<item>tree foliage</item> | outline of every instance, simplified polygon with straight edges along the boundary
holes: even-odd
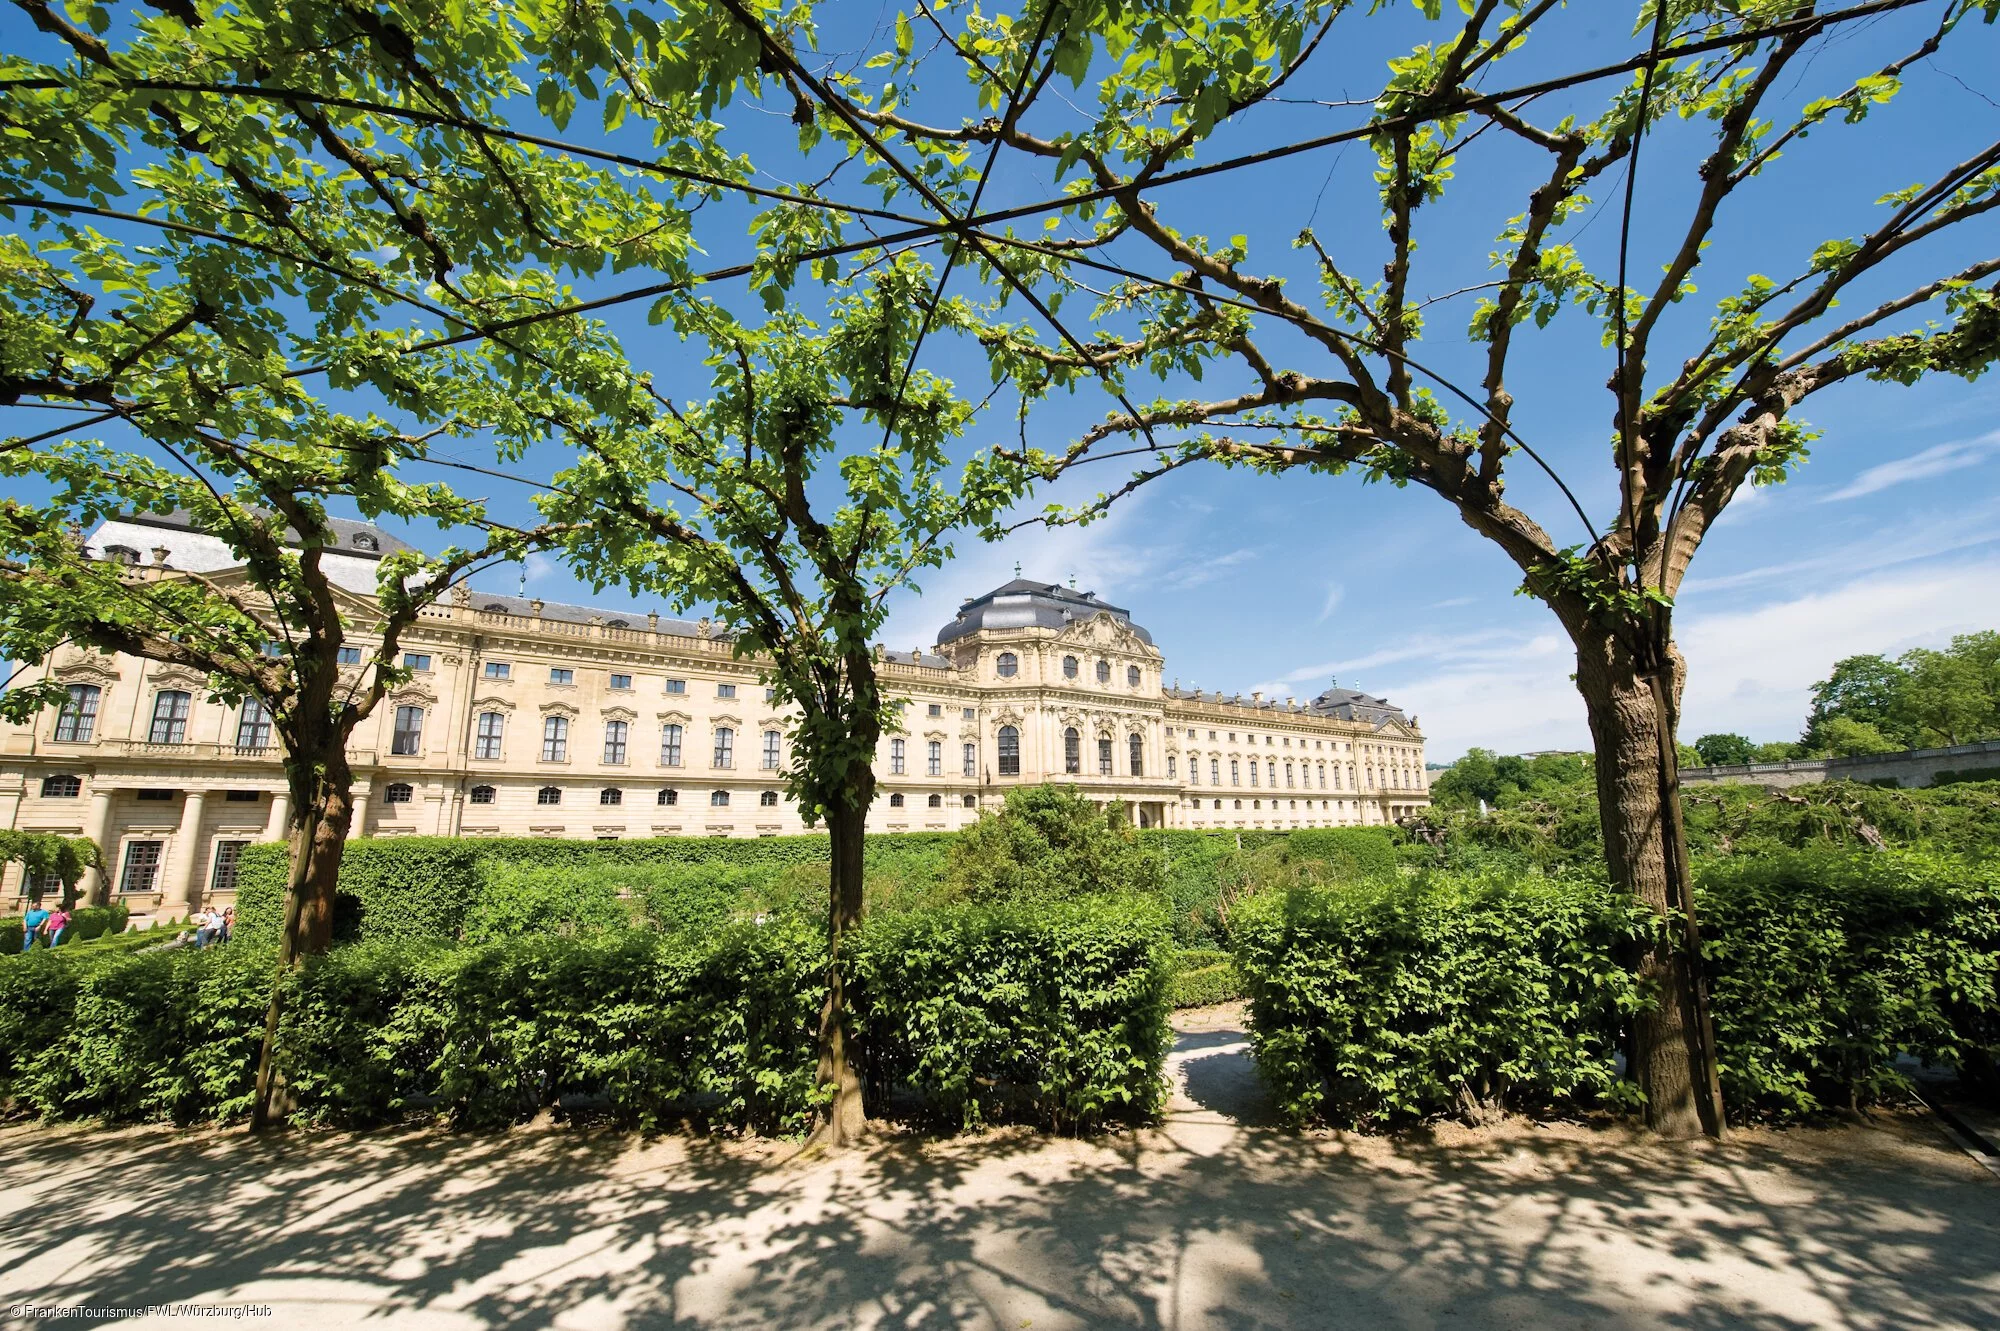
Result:
[[[1946,650],[1914,649],[1893,661],[1876,654],[1850,657],[1837,662],[1828,678],[1815,684],[1802,745],[1814,753],[1842,757],[1912,748],[1947,746],[2000,737],[2000,632],[1989,630],[1955,636]]]

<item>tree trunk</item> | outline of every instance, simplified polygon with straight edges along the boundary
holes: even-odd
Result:
[[[1613,883],[1642,900],[1662,921],[1654,943],[1641,949],[1633,960],[1639,978],[1657,1001],[1634,1021],[1630,1068],[1645,1095],[1648,1127],[1670,1140],[1722,1135],[1723,1119],[1712,1032],[1699,964],[1699,939],[1679,796],[1675,730],[1681,679],[1679,660],[1662,630],[1650,669],[1619,636],[1594,624],[1570,630],[1578,645],[1577,685],[1585,701],[1595,745],[1595,770],[1606,862]],[[1655,631],[1648,626],[1633,633],[1642,642]]]
[[[833,1148],[854,1144],[867,1129],[862,1082],[848,1024],[848,999],[845,981],[844,949],[848,936],[859,930],[864,908],[864,848],[867,801],[844,805],[827,811],[831,864],[827,994],[820,1021],[818,1083],[832,1089],[833,1096],[814,1139]]]
[[[286,977],[305,956],[324,950],[331,945],[339,871],[352,815],[351,773],[343,751],[338,760],[303,774],[295,773],[292,781],[293,823],[290,832],[290,858],[278,963],[267,1007],[264,1034],[260,1050],[250,1128],[253,1133],[265,1131],[290,1112],[291,1104],[276,1057]]]

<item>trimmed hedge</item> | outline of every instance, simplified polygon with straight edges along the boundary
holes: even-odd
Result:
[[[1376,826],[1300,829],[1288,834],[1287,845],[1293,859],[1324,861],[1335,877],[1346,879],[1368,878],[1396,872],[1400,862],[1398,848],[1402,839],[1394,828]]]
[[[103,907],[80,906],[71,912],[71,921],[64,934],[61,946],[91,940],[109,933],[122,933],[129,918],[129,908],[122,904]],[[19,954],[24,940],[25,922],[22,916],[0,917],[0,956]]]
[[[1652,926],[1643,909],[1590,880],[1530,875],[1498,879],[1439,873],[1400,883],[1267,894],[1238,906],[1232,939],[1250,997],[1254,1050],[1281,1108],[1295,1120],[1375,1125],[1497,1103],[1525,1111],[1596,1100],[1622,1107],[1637,1091],[1615,1073],[1614,1051],[1642,997],[1624,965],[1630,944]],[[2000,1049],[2000,867],[1910,852],[1807,853],[1708,860],[1699,867],[1697,890],[1725,1101],[1732,1119],[1789,1120],[1880,1101],[1908,1089],[1895,1064],[1899,1054],[1975,1070],[1991,1067]]]
[[[881,1086],[904,1085],[914,1091],[931,1115],[968,1128],[986,1120],[1017,1119],[1065,1130],[1091,1126],[1107,1118],[1151,1119],[1165,1095],[1161,1071],[1170,1040],[1168,992],[1170,957],[1165,919],[1151,904],[1116,897],[1014,906],[919,912],[886,918],[867,929],[854,959],[872,1080]]]
[[[1732,1114],[1783,1120],[1883,1101],[1909,1089],[1894,1060],[1905,1052],[1933,1065],[1976,1066],[2000,1051],[2000,864],[1893,851],[1859,855],[1801,853],[1710,861],[1699,867],[1697,903],[1702,919],[1723,1090]]]
[[[1175,1009],[1205,1006],[1232,1001],[1244,997],[1244,981],[1229,952],[1213,949],[1187,949],[1176,953],[1170,988],[1170,1000]]]
[[[679,1122],[787,1133],[804,1127],[818,1103],[814,1033],[824,996],[825,943],[810,923],[785,917],[673,935],[635,929],[585,938],[546,934],[462,947],[420,938],[337,946],[293,975],[281,1051],[302,1121],[368,1126],[421,1112],[472,1127],[519,1122],[554,1107],[648,1130]],[[857,944],[857,1020],[879,1047],[874,1076],[912,1091],[919,1116],[961,1123],[1012,1117],[1071,1127],[1155,1110],[1166,1044],[1164,932],[1156,912],[1142,904],[1112,902],[1025,914],[964,910],[916,913],[869,926]],[[238,941],[225,947],[72,958],[57,950],[0,969],[0,1099],[48,1118],[187,1122],[235,1117],[246,1111],[275,957],[270,947]]]
[[[1600,1098],[1618,1085],[1613,1059],[1621,1019],[1641,1002],[1635,979],[1611,959],[1649,923],[1642,907],[1617,901],[1593,882],[1556,878],[1482,879],[1434,873],[1416,879],[1269,894],[1240,904],[1234,917],[1233,950],[1249,996],[1253,1051],[1278,1106],[1290,1119],[1373,1126],[1446,1112],[1471,1100],[1527,1108]]]

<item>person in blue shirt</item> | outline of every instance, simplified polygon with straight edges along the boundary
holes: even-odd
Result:
[[[24,935],[21,951],[25,953],[33,948],[38,933],[52,914],[37,901],[30,904],[23,917]]]

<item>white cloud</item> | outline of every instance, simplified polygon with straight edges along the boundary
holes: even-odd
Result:
[[[1931,516],[1920,521],[1897,537],[1875,532],[1867,542],[1842,545],[1826,553],[1804,559],[1781,562],[1714,577],[1692,577],[1681,586],[1682,605],[1690,595],[1727,590],[1782,579],[1795,586],[1801,574],[1827,572],[1857,574],[1970,549],[2000,540],[2000,503],[1988,503],[1972,511]]]
[[[1983,464],[2000,451],[2000,429],[1975,438],[1936,445],[1909,456],[1866,469],[1844,487],[1822,497],[1820,502],[1830,502],[1859,498],[1894,486]]]
[[[1340,583],[1330,584],[1321,609],[1316,622],[1323,624],[1329,619],[1340,604],[1344,596],[1344,588]]]
[[[526,557],[525,563],[526,573],[526,585],[533,586],[540,584],[563,571],[557,560],[548,554],[537,552],[531,552]]]

